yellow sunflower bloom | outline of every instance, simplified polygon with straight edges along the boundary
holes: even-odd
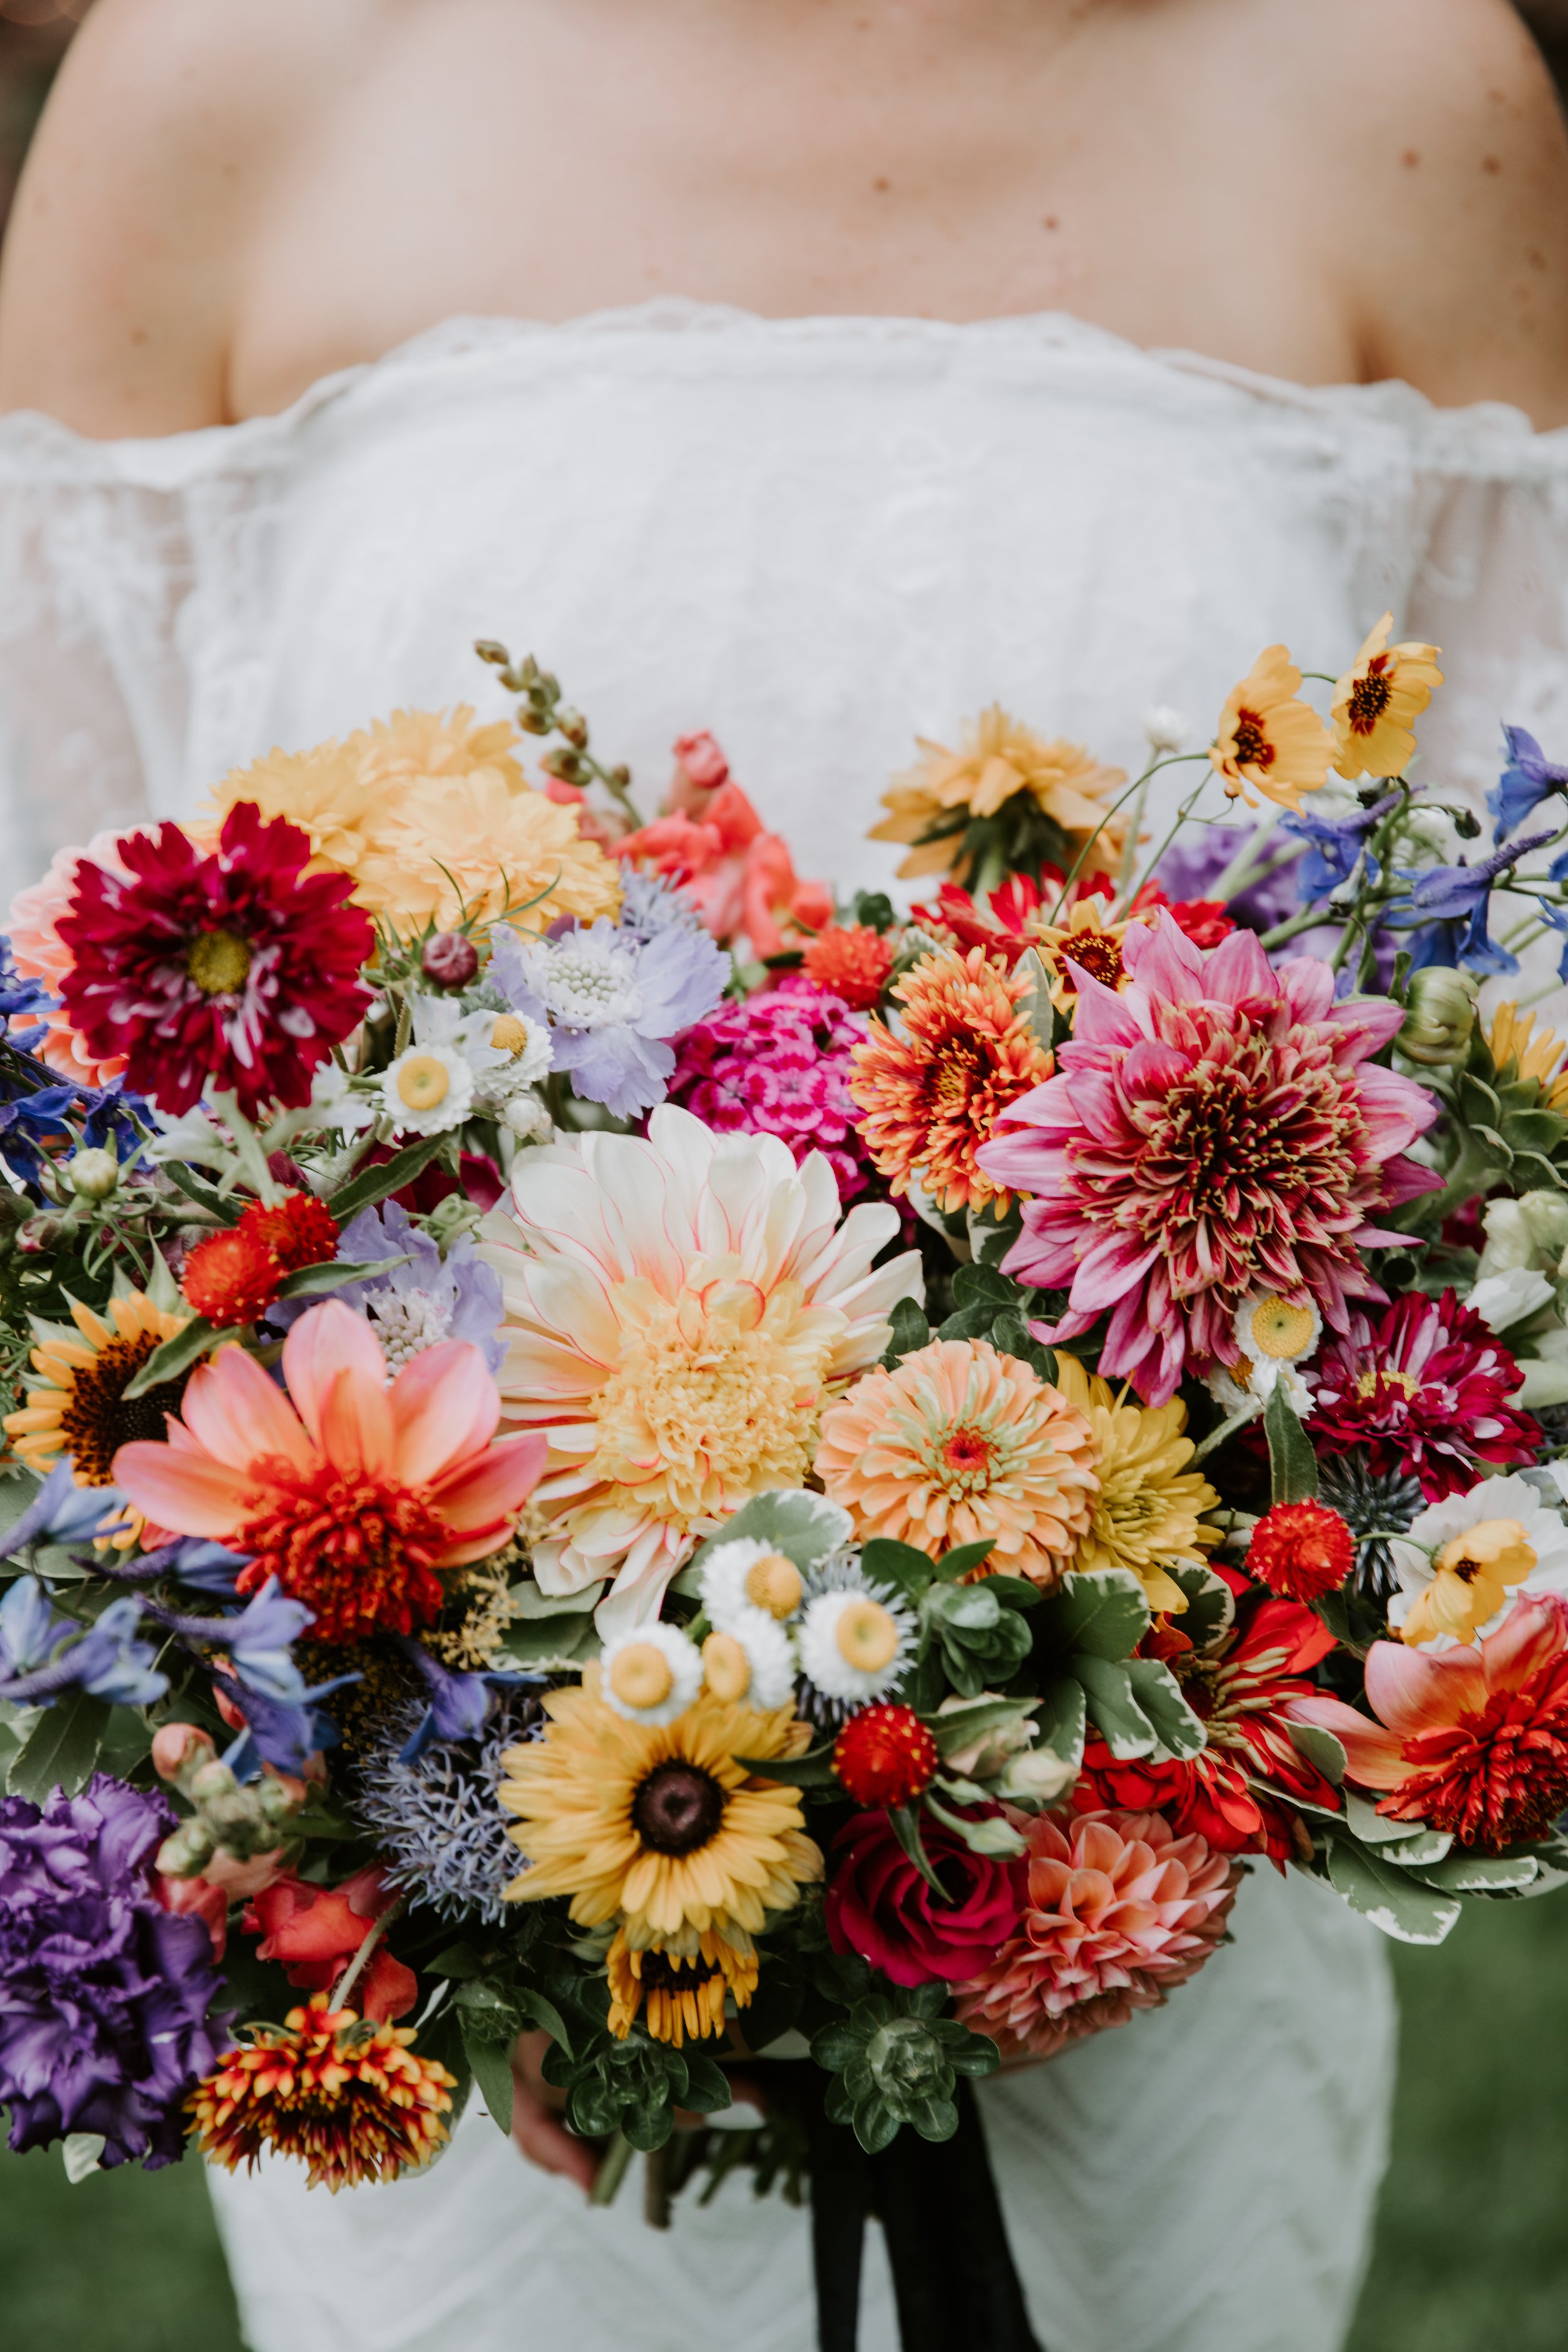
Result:
[[[1414,640],[1388,646],[1393,614],[1386,612],[1363,645],[1353,665],[1336,682],[1331,711],[1334,743],[1333,767],[1342,778],[1354,782],[1366,774],[1379,778],[1402,775],[1415,753],[1417,742],[1409,722],[1426,709],[1434,688],[1443,683],[1443,674],[1437,667],[1438,647]]]
[[[1106,805],[1126,781],[1124,771],[1100,763],[1084,748],[1065,740],[1042,738],[994,704],[965,726],[958,751],[920,738],[921,762],[896,779],[881,803],[890,814],[872,829],[870,838],[914,845],[898,871],[905,878],[952,872],[962,880],[968,863],[962,851],[963,827],[970,818],[992,817],[1016,793],[1027,792],[1066,838],[1070,860],[1106,818]],[[1125,818],[1110,818],[1085,860],[1088,873],[1113,873],[1120,865],[1126,835]]]
[[[738,2009],[748,2006],[757,1987],[759,1969],[754,1945],[736,1930],[736,1941],[707,1931],[639,1948],[622,1927],[607,1954],[606,1969],[612,1997],[609,2022],[611,2031],[624,2040],[641,2011],[650,2037],[680,2048],[686,2041],[715,2037],[723,2031],[726,1995],[732,1993]]]
[[[1563,1066],[1564,1041],[1547,1025],[1536,1030],[1536,1015],[1521,1013],[1514,1003],[1499,1005],[1486,1035],[1494,1066],[1500,1073],[1514,1064],[1518,1078],[1536,1081],[1542,1088],[1542,1106],[1561,1113],[1568,1113],[1568,1066]]]
[[[1089,1421],[1098,1452],[1099,1492],[1090,1499],[1089,1532],[1080,1537],[1071,1565],[1077,1573],[1126,1568],[1138,1577],[1152,1610],[1176,1615],[1186,1609],[1186,1597],[1167,1571],[1174,1565],[1201,1563],[1205,1551],[1219,1540],[1219,1530],[1202,1526],[1200,1516],[1221,1499],[1201,1474],[1186,1469],[1195,1448],[1185,1435],[1186,1408],[1178,1399],[1156,1410],[1130,1403],[1099,1375],[1089,1375],[1073,1357],[1058,1349],[1057,1385],[1061,1395]]]
[[[1299,811],[1302,794],[1322,788],[1334,746],[1332,738],[1310,707],[1298,698],[1302,677],[1284,645],[1275,645],[1261,653],[1247,677],[1234,688],[1224,707],[1209,757],[1229,796],[1254,805],[1252,791],[1280,805]]]
[[[185,1381],[170,1381],[129,1402],[123,1393],[160,1344],[183,1329],[190,1318],[163,1311],[140,1291],[111,1298],[100,1315],[73,1302],[71,1310],[80,1340],[59,1330],[47,1332],[30,1358],[39,1381],[26,1389],[25,1407],[5,1417],[3,1426],[16,1455],[41,1478],[66,1454],[72,1462],[76,1484],[88,1487],[110,1486],[114,1456],[120,1446],[135,1439],[163,1440],[167,1413],[177,1412]],[[142,1523],[140,1514],[128,1513],[126,1528],[113,1538],[115,1549],[127,1549],[138,1539]]]

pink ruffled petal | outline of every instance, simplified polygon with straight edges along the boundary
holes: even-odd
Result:
[[[1365,1686],[1368,1698],[1382,1722],[1406,1739],[1421,1731],[1451,1727],[1466,1713],[1479,1711],[1486,1704],[1486,1678],[1479,1656],[1468,1647],[1439,1654],[1425,1654],[1400,1643],[1373,1643],[1365,1664]]]
[[[500,1422],[500,1402],[497,1385],[477,1348],[468,1341],[449,1340],[423,1350],[401,1370],[390,1391],[399,1475],[409,1485],[426,1484],[489,1444]]]

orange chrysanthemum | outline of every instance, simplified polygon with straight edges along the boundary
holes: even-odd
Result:
[[[988,1538],[994,1544],[990,1567],[1024,1575],[1047,1588],[1058,1581],[1088,1526],[1098,1486],[1095,1444],[1088,1420],[1024,1363],[983,1340],[937,1340],[907,1357],[893,1371],[871,1371],[824,1415],[816,1467],[827,1496],[851,1513],[862,1536],[896,1538],[938,1557],[951,1549]]]
[[[828,927],[807,943],[803,956],[805,975],[819,986],[835,992],[852,1010],[868,1010],[876,1005],[895,958],[892,943],[885,935],[865,925]]]
[[[851,1097],[864,1115],[860,1129],[876,1165],[898,1195],[918,1184],[943,1212],[994,1205],[997,1216],[1005,1214],[1011,1196],[983,1171],[975,1157],[1004,1111],[1052,1075],[1053,1062],[1022,1005],[1033,987],[1027,973],[1007,973],[977,947],[964,955],[943,948],[921,959],[892,991],[903,1016],[899,1035],[873,1017],[867,1040],[852,1051]]]
[[[231,2048],[187,2101],[192,2134],[205,2157],[227,2169],[253,2168],[264,2147],[309,2164],[308,2186],[339,2187],[395,2179],[404,2169],[423,2165],[446,2137],[455,2077],[437,2062],[413,2054],[414,2029],[363,2023],[352,2010],[332,2010],[326,1992],[288,2013],[285,2029],[258,2024],[249,2043]]]

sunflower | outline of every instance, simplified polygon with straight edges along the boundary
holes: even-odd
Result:
[[[1393,614],[1386,612],[1364,642],[1352,667],[1336,681],[1331,714],[1334,739],[1333,767],[1342,777],[1352,782],[1366,775],[1381,778],[1401,775],[1415,754],[1417,744],[1409,722],[1426,709],[1433,688],[1444,681],[1437,665],[1438,648],[1415,640],[1387,646]]]
[[[641,2011],[651,2038],[682,2047],[685,2041],[716,2037],[723,2029],[726,1996],[732,1993],[738,2009],[749,2005],[758,1983],[758,1961],[750,1937],[732,1930],[733,1940],[708,1930],[642,1948],[632,1943],[624,1927],[617,1934],[607,1955],[606,1968],[612,1998],[610,2031],[624,2040]]]
[[[689,1931],[756,1934],[768,1912],[792,1907],[802,1885],[821,1877],[822,1854],[804,1832],[798,1791],[752,1775],[739,1758],[793,1757],[808,1746],[812,1731],[789,1705],[764,1714],[719,1702],[705,1691],[674,1723],[657,1727],[627,1721],[604,1703],[597,1664],[589,1664],[580,1686],[553,1691],[542,1702],[550,1722],[542,1738],[506,1751],[500,1799],[520,1820],[509,1833],[531,1865],[506,1891],[514,1901],[569,1895],[572,1919],[590,1927],[621,1917],[633,1946],[649,1948]]]
[[[1126,781],[1124,772],[1098,761],[1085,748],[1062,739],[1044,739],[994,704],[964,728],[959,751],[919,738],[921,762],[896,779],[881,803],[890,814],[872,830],[870,838],[911,845],[911,854],[898,869],[902,878],[951,872],[962,877],[968,862],[963,843],[968,823],[993,816],[1017,794],[1026,792],[1058,834],[1068,864],[1099,831],[1085,860],[1087,871],[1110,873],[1119,866],[1125,842],[1126,819],[1107,817],[1106,803]]]
[[[123,1393],[159,1346],[183,1329],[190,1318],[165,1312],[140,1291],[110,1298],[101,1316],[73,1301],[70,1307],[79,1339],[60,1327],[43,1327],[30,1360],[40,1381],[26,1390],[25,1407],[5,1416],[3,1425],[16,1455],[41,1477],[65,1454],[70,1457],[77,1485],[89,1487],[111,1486],[114,1455],[121,1445],[135,1439],[161,1440],[165,1434],[165,1415],[178,1412],[185,1377],[164,1382],[132,1402]],[[143,1521],[133,1512],[113,1543],[122,1550],[138,1539]]]
[[[1219,1530],[1200,1526],[1200,1515],[1221,1499],[1200,1474],[1186,1468],[1194,1448],[1184,1433],[1187,1409],[1178,1399],[1158,1408],[1142,1408],[1119,1395],[1104,1379],[1088,1373],[1069,1353],[1057,1351],[1057,1386],[1060,1393],[1089,1423],[1098,1452],[1099,1491],[1090,1501],[1089,1530],[1080,1537],[1072,1566],[1079,1573],[1126,1568],[1140,1579],[1151,1609],[1173,1614],[1185,1611],[1187,1598],[1167,1571],[1173,1565],[1201,1563],[1205,1550],[1219,1540]]]
[[[1227,697],[1209,757],[1229,796],[1253,804],[1249,786],[1279,804],[1299,811],[1301,795],[1324,785],[1334,741],[1310,706],[1298,698],[1302,676],[1282,644],[1265,648],[1247,677]]]
[[[1495,1068],[1500,1073],[1513,1063],[1519,1079],[1536,1081],[1542,1089],[1540,1107],[1568,1115],[1568,1067],[1562,1067],[1564,1041],[1545,1024],[1536,1033],[1534,1014],[1521,1013],[1515,1003],[1498,1006],[1486,1038]]]

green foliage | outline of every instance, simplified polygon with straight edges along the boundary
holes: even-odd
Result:
[[[948,1989],[941,1984],[879,1990],[857,1999],[847,2015],[820,2029],[812,2040],[812,2058],[835,2078],[825,2103],[830,2120],[851,2126],[860,2145],[872,2154],[885,2148],[906,2122],[928,2141],[950,2138],[959,2124],[954,2095],[958,2074],[986,2075],[1000,2064],[995,2043],[942,2014]]]
[[[673,2130],[677,2106],[704,2114],[716,2112],[731,2105],[730,2085],[720,2065],[690,2045],[681,2052],[654,2041],[637,2026],[622,2041],[600,2024],[577,2043],[575,2057],[553,2043],[542,2062],[545,2079],[567,2093],[566,2117],[572,2129],[585,2137],[604,2137],[619,2130],[635,2149],[646,2152],[663,2146]]]
[[[1293,1504],[1316,1498],[1319,1482],[1316,1454],[1298,1413],[1292,1409],[1282,1379],[1271,1390],[1265,1407],[1264,1424],[1269,1448],[1271,1476],[1271,1500],[1274,1505]]]

